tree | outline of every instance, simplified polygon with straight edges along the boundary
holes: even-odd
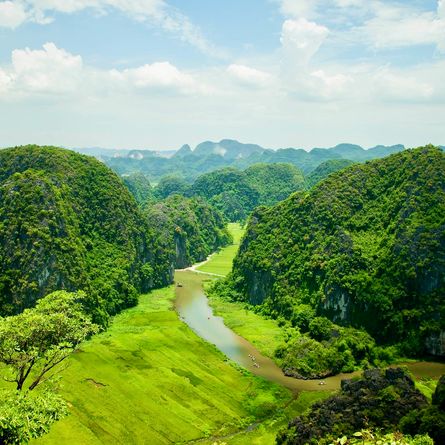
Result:
[[[64,291],[57,291],[38,301],[35,308],[27,309],[21,314],[0,319],[0,362],[6,364],[7,374],[5,380],[16,383],[17,390],[22,390],[26,381],[30,378],[29,390],[33,390],[37,386],[62,370],[58,367],[84,339],[98,331],[98,326],[92,323],[90,316],[84,312],[82,302],[86,297],[84,292],[71,293]]]
[[[51,425],[56,421],[64,417],[68,413],[66,404],[61,397],[50,392],[35,392],[13,391],[1,390],[0,395],[0,444],[20,444],[27,443],[33,438],[37,438],[48,432]]]

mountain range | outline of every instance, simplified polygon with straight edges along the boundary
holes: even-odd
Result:
[[[309,151],[299,148],[283,148],[275,150],[263,147],[256,144],[248,144],[229,139],[224,139],[218,142],[206,141],[199,144],[193,149],[188,145],[184,145],[178,150],[159,151],[147,150],[118,150],[95,148],[76,149],[76,151],[94,156],[98,158],[121,175],[126,175],[138,172],[143,173],[152,181],[158,181],[163,175],[174,174],[184,177],[187,181],[192,181],[200,175],[227,166],[243,169],[257,163],[290,163],[301,169],[306,175],[317,168],[324,161],[335,159],[346,159],[356,162],[362,162],[373,159],[384,157],[404,150],[404,145],[400,144],[389,146],[380,145],[367,149],[355,144],[344,143],[328,148],[322,148],[316,147]]]

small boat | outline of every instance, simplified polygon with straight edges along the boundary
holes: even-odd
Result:
[[[177,287],[183,287],[183,284],[179,282],[177,283]]]

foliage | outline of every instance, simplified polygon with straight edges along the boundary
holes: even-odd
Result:
[[[62,418],[67,414],[67,408],[65,403],[62,398],[50,392],[36,393],[15,392],[0,390],[0,443],[7,445],[28,443],[31,439],[39,437],[47,433],[51,425]]]
[[[190,194],[204,197],[226,216],[227,219],[233,222],[245,220],[250,211],[259,203],[259,192],[252,186],[248,182],[243,172],[232,168],[222,169],[201,176],[195,181],[190,190]]]
[[[332,173],[339,171],[353,164],[354,162],[348,159],[332,159],[322,163],[306,177],[306,183],[309,188],[314,186],[323,180]]]
[[[160,243],[164,245],[163,251],[171,258],[175,268],[184,268],[204,260],[213,252],[219,248],[228,245],[231,241],[231,237],[225,226],[225,220],[221,214],[201,198],[188,198],[178,195],[174,195],[156,204],[147,210],[146,215],[150,225],[156,228]]]
[[[84,292],[70,293],[63,291],[57,291],[39,300],[35,308],[27,309],[21,314],[0,319],[0,362],[6,365],[7,374],[13,378],[5,377],[8,381],[17,383],[17,390],[22,390],[26,381],[31,380],[28,389],[32,390],[55,374],[60,370],[59,365],[71,354],[78,344],[97,331],[98,327],[91,322],[91,317],[85,314],[83,304],[85,300]]]
[[[432,439],[427,435],[404,436],[404,435],[398,432],[385,434],[367,429],[367,430],[358,431],[348,438],[349,437],[344,436],[334,441],[329,445],[433,445],[434,443]]]
[[[298,417],[289,423],[288,428],[280,432],[277,438],[277,444],[282,445],[326,444],[338,437],[353,435],[357,431],[367,428],[381,428],[383,432],[394,431],[402,417],[411,411],[427,405],[425,397],[416,389],[412,380],[403,370],[390,368],[385,371],[377,369],[365,371],[362,379],[343,380],[340,393],[313,405],[309,413]]]
[[[0,150],[0,314],[5,315],[18,313],[35,304],[36,300],[55,290],[64,289],[69,291],[84,290],[88,296],[87,306],[97,322],[106,323],[109,315],[135,304],[138,292],[171,282],[172,277],[170,265],[164,256],[155,230],[147,225],[138,209],[135,201],[118,176],[99,161],[67,150],[51,147],[25,146]],[[154,274],[144,273],[149,267]]]
[[[122,177],[123,181],[125,185],[129,190],[134,197],[137,202],[140,206],[144,206],[154,201],[154,192],[152,187],[147,177],[142,173],[139,172],[128,175]]]
[[[233,168],[228,168],[214,171],[198,177],[190,189],[189,194],[205,197],[231,221],[244,221],[252,210],[259,205],[272,205],[283,199],[287,198],[291,193],[304,188],[304,179],[302,174],[295,166],[279,163],[281,164],[255,164],[244,171],[240,171]]]
[[[247,179],[247,182],[259,192],[259,204],[270,206],[287,198],[291,193],[304,189],[304,178],[302,172],[292,164],[278,163],[276,164],[255,164],[245,170],[244,173]]]
[[[427,407],[417,409],[409,413],[400,420],[400,427],[403,432],[410,434],[420,433],[423,434],[428,433],[431,438],[433,438],[436,444],[441,444],[445,443],[445,406],[444,402],[445,376],[442,376],[437,385],[432,398],[432,405]]]
[[[181,176],[175,175],[167,175],[162,177],[156,187],[154,192],[157,199],[161,200],[166,198],[174,194],[180,194],[184,195],[188,190],[191,186]]]
[[[445,154],[435,147],[429,146],[404,152],[362,165],[355,165],[333,174],[310,191],[297,193],[272,208],[258,207],[252,214],[230,277],[227,284],[235,297],[263,307],[265,311],[275,317],[283,316],[304,331],[309,326],[311,314],[302,308],[312,308],[318,316],[325,316],[335,323],[367,330],[379,343],[397,344],[402,353],[409,355],[435,350],[427,342],[445,328],[445,303],[442,297],[445,290]]]

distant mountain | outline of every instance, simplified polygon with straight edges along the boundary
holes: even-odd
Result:
[[[178,158],[182,158],[186,156],[190,155],[193,153],[191,147],[187,144],[185,144],[177,151],[173,154],[173,157]]]
[[[169,158],[170,157],[177,153],[177,150],[153,150],[143,149],[145,150],[137,149],[115,149],[96,147],[89,148],[73,148],[72,150],[81,154],[93,156],[100,159],[113,158],[122,158],[141,159],[155,157]]]
[[[219,142],[208,141],[198,144],[193,151],[189,145],[183,145],[178,151],[128,150],[115,150],[96,148],[77,149],[79,152],[96,156],[121,175],[126,175],[139,172],[145,174],[150,181],[157,182],[162,176],[171,174],[180,175],[190,182],[203,174],[226,167],[232,167],[243,169],[258,163],[289,163],[299,168],[306,175],[313,171],[323,162],[334,159],[348,159],[355,162],[361,162],[386,156],[404,150],[404,145],[385,146],[380,145],[367,150],[358,145],[343,143],[331,148],[315,148],[309,151],[299,148],[286,148],[275,150],[262,147],[256,144],[247,144],[229,139],[224,139]]]
[[[246,158],[255,153],[262,153],[265,149],[257,144],[247,144],[241,143],[235,140],[225,139],[218,143],[207,141],[200,144],[194,150],[193,154],[200,156],[217,155],[224,157],[226,159],[237,159]]]

